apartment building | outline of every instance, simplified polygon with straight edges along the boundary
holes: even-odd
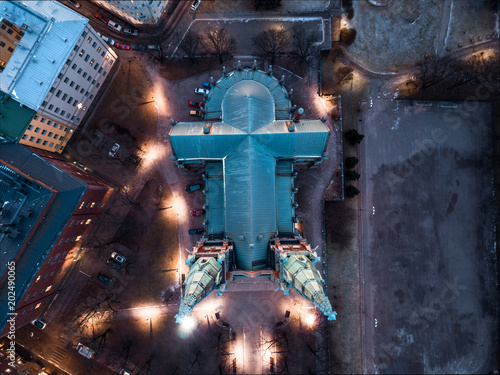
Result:
[[[0,338],[8,332],[9,326],[5,324],[9,318],[7,300],[12,301],[12,297],[8,298],[9,293],[8,272],[8,264],[15,264],[15,311],[17,329],[42,316],[56,295],[67,273],[78,256],[83,243],[90,234],[105,205],[113,193],[113,189],[96,178],[55,153],[29,148],[22,145],[0,140],[0,245],[3,261],[0,265],[1,280],[0,287]]]
[[[117,59],[117,55],[88,23],[88,19],[56,1],[1,1],[0,16],[2,20],[0,27],[0,38],[13,34],[16,30],[21,37],[12,43],[16,47],[8,58],[0,75],[0,90],[8,94],[14,99],[37,112],[22,136],[19,142],[34,147],[50,151],[61,153],[64,149],[75,130],[81,123],[86,113],[102,87]]]
[[[113,13],[132,24],[157,24],[165,14],[165,9],[169,1],[167,0],[93,0],[93,2]]]

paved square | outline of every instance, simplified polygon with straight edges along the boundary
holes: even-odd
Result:
[[[360,148],[363,173],[361,185],[361,206],[362,270],[364,279],[362,287],[364,338],[364,370],[368,372],[409,373],[464,373],[492,371],[493,347],[496,333],[495,266],[493,259],[495,251],[495,211],[492,124],[490,103],[464,102],[459,104],[432,102],[423,103],[372,98],[361,104],[360,127],[365,136]]]

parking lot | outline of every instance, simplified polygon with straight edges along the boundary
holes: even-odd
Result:
[[[365,137],[361,146],[361,165],[363,172],[360,213],[361,221],[363,291],[364,371],[390,373],[486,373],[492,370],[497,312],[495,298],[495,245],[494,214],[495,210],[491,103],[466,102],[457,104],[430,102],[423,103],[370,98],[361,104],[360,125]]]

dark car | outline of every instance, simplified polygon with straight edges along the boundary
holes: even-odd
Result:
[[[194,107],[202,107],[203,103],[204,102],[189,100],[188,105]]]
[[[201,234],[205,231],[201,228],[198,228],[194,229],[190,229],[189,232],[190,235],[199,234]]]
[[[112,283],[112,278],[109,277],[101,273],[100,272],[97,276],[97,279],[109,285],[110,284]]]
[[[191,216],[199,216],[204,214],[205,212],[205,210],[203,209],[199,209],[197,210],[191,210],[190,212]]]
[[[205,82],[207,81],[203,82],[202,87],[207,89],[211,89],[211,85],[210,82]]]
[[[201,185],[199,184],[195,184],[197,185],[190,185],[186,187],[185,191],[188,193],[190,193],[194,191],[199,190],[201,189]]]
[[[143,50],[143,51],[147,49],[147,46],[143,45],[132,45],[132,49],[135,50]]]
[[[95,18],[101,20],[103,23],[108,24],[109,21],[110,20],[104,17],[100,14],[99,13],[95,13]]]
[[[139,33],[140,32],[136,29],[124,29],[124,32],[127,34],[134,35],[132,36],[137,36]]]
[[[106,263],[113,268],[117,270],[119,270],[121,268],[121,264],[119,263],[115,260],[111,258],[106,262]]]

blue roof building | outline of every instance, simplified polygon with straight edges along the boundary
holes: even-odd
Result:
[[[206,168],[206,232],[208,237],[230,239],[234,247],[235,265],[238,269],[253,272],[274,267],[274,254],[270,249],[270,239],[293,237],[295,224],[294,177],[293,165],[297,162],[321,162],[330,131],[321,120],[292,120],[291,99],[283,85],[272,75],[256,69],[246,68],[227,73],[213,85],[205,101],[204,122],[177,123],[170,132],[170,137],[175,154],[175,161],[180,167],[191,164],[202,163]],[[317,271],[308,273],[315,278],[320,277]],[[290,281],[287,285],[295,285]]]

